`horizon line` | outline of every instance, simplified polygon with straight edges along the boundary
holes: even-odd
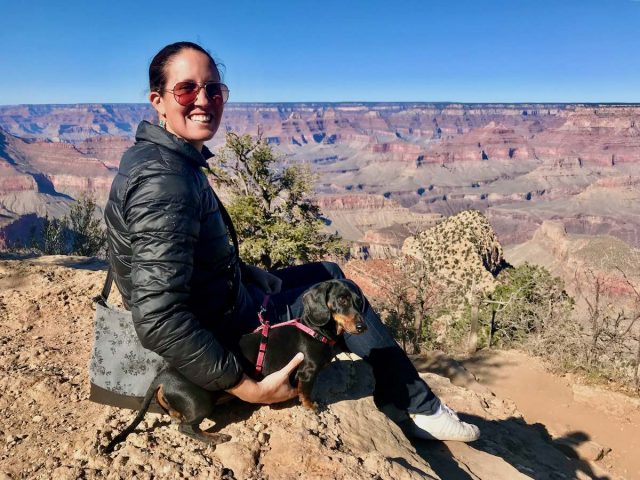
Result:
[[[452,101],[448,100],[428,101],[421,100],[419,101],[369,101],[346,100],[342,101],[237,101],[229,102],[225,105],[231,106],[236,105],[381,105],[453,105],[457,104],[466,105],[584,105],[629,106],[640,106],[640,102],[588,101],[515,101],[511,102],[507,101]],[[0,104],[0,108],[9,107],[52,106],[80,106],[103,105],[128,105],[151,106],[150,102],[87,102],[59,103],[54,102],[50,103],[30,103],[8,104]]]

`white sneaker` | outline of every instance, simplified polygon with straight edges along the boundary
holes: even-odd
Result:
[[[413,435],[418,438],[430,440],[453,441],[469,442],[477,440],[480,436],[480,431],[477,426],[463,422],[451,408],[442,403],[439,409],[436,413],[431,415],[419,414],[410,414],[413,424]]]

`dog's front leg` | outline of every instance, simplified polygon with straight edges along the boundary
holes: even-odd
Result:
[[[298,396],[300,401],[304,407],[313,411],[317,411],[318,405],[311,400],[311,394],[317,373],[317,370],[312,368],[305,369],[298,370],[298,382],[297,380]]]

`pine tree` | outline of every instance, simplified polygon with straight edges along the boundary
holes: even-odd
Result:
[[[237,231],[240,242],[240,254],[245,262],[268,269],[273,269],[318,260],[329,255],[338,256],[346,255],[347,249],[338,235],[323,232],[324,223],[320,209],[311,199],[314,177],[307,166],[295,165],[283,166],[270,146],[259,135],[255,140],[250,136],[227,132],[225,146],[216,158],[216,164],[211,166],[209,172],[214,176],[214,184],[223,186],[232,198],[226,205]]]

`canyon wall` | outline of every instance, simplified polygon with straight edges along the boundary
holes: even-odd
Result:
[[[224,130],[253,134],[260,131],[264,140],[278,151],[284,163],[308,163],[317,175],[316,194],[329,222],[328,229],[338,230],[344,237],[370,247],[376,256],[385,256],[402,242],[389,241],[389,228],[398,236],[434,223],[434,219],[468,209],[485,211],[502,243],[511,244],[527,241],[544,220],[560,220],[570,233],[610,234],[640,247],[640,204],[636,201],[640,174],[640,105],[555,104],[355,103],[227,104],[220,133],[209,143],[214,150],[224,143]],[[133,142],[138,121],[153,118],[152,108],[144,104],[86,104],[82,105],[36,105],[0,106],[0,179],[0,223],[30,212],[24,201],[18,211],[11,210],[2,196],[31,191],[42,197],[41,210],[51,203],[72,199],[85,192],[93,194],[103,204],[122,152]]]

